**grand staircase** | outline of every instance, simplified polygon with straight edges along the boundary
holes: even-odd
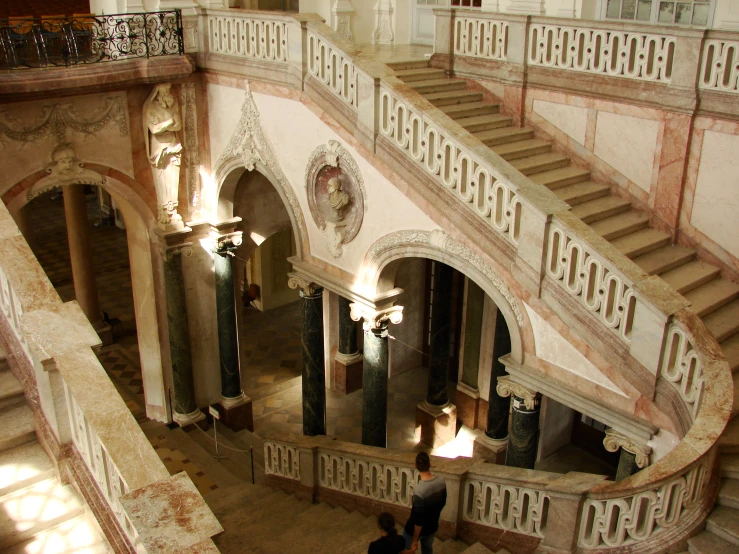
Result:
[[[7,368],[7,364],[3,354],[0,358],[0,552],[7,554],[107,554],[112,552],[107,542],[101,535],[95,522],[88,518],[86,506],[71,486],[63,486],[57,481],[53,464],[37,441],[33,417],[30,409],[25,403],[23,388]]]
[[[572,212],[648,274],[657,275],[689,301],[692,309],[701,319],[720,344],[734,376],[734,396],[733,417],[719,441],[723,479],[716,507],[707,522],[706,531],[689,540],[691,554],[726,554],[739,552],[739,417],[739,329],[739,285],[721,277],[719,268],[698,258],[698,252],[694,249],[672,244],[669,235],[649,226],[649,214],[635,208],[629,200],[615,195],[609,185],[590,180],[590,171],[574,165],[567,156],[553,151],[551,142],[534,138],[534,129],[514,126],[512,118],[500,114],[500,104],[485,101],[481,92],[469,89],[465,80],[448,77],[444,70],[429,67],[428,61],[389,63],[400,79],[534,182],[545,186],[572,208]]]

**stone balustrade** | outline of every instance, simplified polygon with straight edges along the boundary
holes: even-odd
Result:
[[[699,88],[706,90],[711,90],[734,93],[739,93],[739,37],[734,33],[709,32],[703,50],[699,82]]]
[[[117,552],[167,552],[182,551],[196,545],[204,552],[217,552],[210,538],[222,529],[189,478],[170,476],[97,359],[91,347],[99,347],[99,338],[75,301],[63,304],[4,206],[0,203],[0,258],[5,260],[0,266],[0,336],[7,351],[10,368],[23,385],[36,422],[39,439],[55,458],[62,478],[76,483]],[[164,503],[155,521],[148,519],[153,497]],[[197,525],[181,524],[192,519]]]

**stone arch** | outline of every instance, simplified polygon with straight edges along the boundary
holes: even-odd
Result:
[[[393,289],[397,272],[401,262],[410,257],[426,258],[447,264],[474,281],[495,303],[503,314],[511,334],[512,358],[519,363],[523,363],[526,345],[533,345],[530,322],[521,302],[488,263],[470,249],[458,242],[442,231],[432,231],[409,230],[392,233],[381,238],[372,245],[365,257],[359,277],[359,286],[368,297],[374,297]]]
[[[147,414],[152,419],[167,421],[167,400],[162,355],[162,343],[166,344],[166,326],[159,316],[166,318],[166,313],[158,310],[156,299],[163,295],[157,280],[160,273],[155,265],[158,242],[153,232],[156,227],[156,219],[145,199],[136,191],[146,189],[134,181],[125,183],[110,174],[119,175],[115,169],[94,164],[103,176],[107,173],[101,186],[114,198],[125,220],[128,245],[137,334]],[[34,190],[34,186],[47,174],[40,171],[18,183],[20,190],[7,204],[8,211],[14,216],[37,195],[45,191]]]

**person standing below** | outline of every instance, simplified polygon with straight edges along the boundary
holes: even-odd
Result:
[[[373,542],[369,545],[368,554],[415,554],[415,549],[411,550],[405,548],[405,541],[403,537],[399,536],[395,527],[395,520],[393,515],[387,512],[383,512],[378,517],[378,526],[382,534],[381,538]]]
[[[434,535],[438,529],[440,516],[442,510],[446,503],[447,495],[445,479],[430,472],[430,459],[427,453],[421,452],[416,456],[415,465],[419,473],[420,481],[415,485],[412,500],[412,507],[411,514],[404,528],[403,535],[408,549],[415,550],[420,542],[422,554],[433,554],[433,545]]]

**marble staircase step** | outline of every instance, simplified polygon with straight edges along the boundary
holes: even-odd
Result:
[[[422,94],[440,92],[446,92],[466,89],[466,85],[465,81],[445,78],[439,79],[432,79],[421,81],[413,81],[406,84],[411,88]]]
[[[586,181],[558,188],[553,191],[559,198],[571,206],[574,206],[582,203],[609,195],[611,187],[590,181]]]
[[[569,161],[568,157],[555,152],[550,152],[517,159],[511,162],[511,165],[525,175],[529,175],[563,167],[568,165]]]
[[[477,116],[497,114],[500,110],[500,104],[490,104],[481,100],[480,102],[470,102],[462,104],[454,104],[440,107],[441,110],[452,119],[455,120]]]
[[[690,554],[736,554],[737,550],[735,545],[708,531],[703,532],[687,540]]]
[[[691,303],[691,308],[699,317],[703,317],[731,302],[739,296],[739,285],[722,279],[717,279],[706,284],[684,295],[687,300]]]
[[[79,499],[70,486],[61,486],[55,479],[50,478],[14,492],[0,498],[0,552],[11,546],[28,540],[37,534],[83,514],[85,509],[84,505]]]
[[[739,332],[722,341],[721,343],[721,347],[729,365],[733,373],[739,372]]]
[[[467,90],[454,90],[454,91],[427,93],[423,95],[426,100],[438,107],[477,102],[481,102],[483,98],[483,93]]]
[[[425,59],[422,60],[404,60],[400,61],[388,62],[385,64],[387,65],[397,72],[398,71],[418,69],[429,68],[429,61]]]
[[[728,361],[729,355],[727,352],[727,345],[722,344],[739,332],[739,301],[735,300],[704,317],[703,321],[711,333],[722,346],[724,353]]]
[[[436,69],[428,67],[420,67],[422,68],[401,69],[395,70],[396,76],[406,83],[414,81],[437,79],[441,79],[446,77],[445,71],[441,69]]]
[[[459,554],[468,549],[468,545],[459,540],[449,539],[444,541],[439,541],[440,543],[439,547],[434,546],[434,554]]]
[[[600,220],[595,222],[590,225],[593,230],[605,239],[610,241],[632,233],[647,227],[649,223],[649,217],[647,213],[636,211],[628,211],[628,212]]]
[[[731,453],[728,454],[722,451],[721,458],[721,477],[729,479],[735,479],[739,480],[739,455]],[[736,418],[730,423],[737,421]],[[725,429],[724,434],[727,433]]]
[[[478,542],[464,550],[462,554],[492,554],[493,551],[490,550],[482,544]],[[505,549],[496,550],[496,554],[511,554]]]
[[[719,489],[718,498],[718,504],[730,508],[739,509],[739,480],[731,479],[722,479]]]
[[[84,515],[64,522],[38,534],[28,540],[4,550],[5,554],[112,554],[113,550],[99,532],[97,526],[90,521]]]
[[[712,512],[706,521],[706,530],[733,544],[735,549],[739,551],[739,510],[737,510],[723,506],[717,506]]]
[[[54,477],[55,473],[53,464],[38,442],[33,441],[2,452],[0,452],[0,497],[4,496],[20,489],[25,488],[41,481]]]
[[[258,484],[253,485],[246,483],[225,489],[217,489],[206,494],[204,497],[210,508],[217,515],[224,514],[236,508],[261,501],[264,498],[274,493],[274,489]]]
[[[669,235],[655,229],[650,228],[646,228],[618,238],[611,241],[611,244],[627,257],[632,258],[656,249],[669,243],[670,239]]]
[[[551,151],[551,144],[542,140],[534,139],[525,139],[496,145],[490,147],[493,151],[504,159],[510,161],[525,157],[546,153]]]
[[[612,196],[606,196],[599,198],[573,206],[572,213],[586,223],[591,223],[627,211],[632,204],[627,200]]]
[[[574,166],[566,166],[530,175],[529,178],[535,183],[543,185],[552,190],[561,187],[580,182],[587,181],[590,175],[590,171],[585,169]]]
[[[501,114],[486,114],[457,119],[456,122],[461,126],[471,133],[510,126],[512,122],[512,118]]]
[[[719,450],[721,453],[722,472],[725,465],[730,461],[727,459],[736,454],[734,463],[735,467],[736,478],[739,478],[739,418],[733,418],[726,426],[718,442]]]
[[[533,138],[533,129],[510,127],[504,127],[506,128],[495,129],[473,133],[478,139],[488,146],[493,146],[509,142],[513,142]]]
[[[707,263],[700,260],[696,260],[662,274],[660,277],[679,293],[684,294],[718,277],[720,273],[720,269],[713,265]]]
[[[24,391],[23,387],[11,372],[7,369],[3,370],[0,370],[0,410],[16,406],[25,402]]]
[[[656,250],[635,258],[633,260],[641,269],[651,275],[658,275],[680,266],[696,258],[696,250],[681,246],[666,246]]]
[[[8,408],[0,412],[0,451],[10,449],[35,440],[35,426],[31,410],[27,405],[23,404]]]

